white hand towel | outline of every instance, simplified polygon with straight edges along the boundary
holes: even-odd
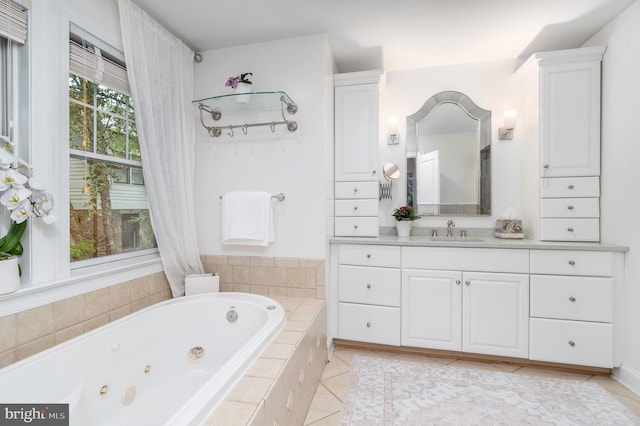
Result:
[[[273,230],[273,219],[270,194],[263,192],[240,191],[226,193],[223,198],[222,215],[222,232],[224,244],[265,246],[274,241]]]

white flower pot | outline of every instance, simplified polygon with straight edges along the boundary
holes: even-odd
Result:
[[[4,294],[11,293],[17,291],[20,287],[20,279],[18,263],[18,259],[16,257],[12,257],[4,260],[0,260],[0,294]]]
[[[242,103],[249,103],[251,98],[250,92],[251,93],[253,89],[252,84],[242,83],[238,83],[235,92],[237,94],[236,98],[237,102]]]
[[[412,221],[408,220],[406,221],[396,221],[396,223],[397,233],[399,237],[408,237],[410,234],[412,223]]]

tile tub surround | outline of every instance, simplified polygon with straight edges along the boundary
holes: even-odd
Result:
[[[81,295],[76,296],[0,318],[0,368],[6,366],[106,324],[148,306],[172,298],[169,285],[164,273],[160,272]]]
[[[218,273],[220,277],[220,291],[226,291],[254,293],[276,298],[283,297],[324,299],[326,286],[325,277],[325,259],[280,258],[252,256],[202,255],[201,260],[207,273]]]
[[[209,418],[205,421],[205,425],[219,425],[238,426],[245,425],[258,426],[262,425],[275,426],[301,425],[304,420],[327,360],[326,329],[326,304],[324,300],[283,297],[273,297],[285,307],[286,323],[284,328],[247,370],[244,376],[234,386]]]

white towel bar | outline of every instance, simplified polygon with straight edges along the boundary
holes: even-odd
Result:
[[[271,198],[275,198],[279,201],[284,201],[285,199],[285,195],[282,193],[278,193],[280,194],[275,194],[271,195]],[[222,199],[225,197],[221,195],[219,198]]]

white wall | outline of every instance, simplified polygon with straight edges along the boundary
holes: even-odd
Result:
[[[507,208],[512,208],[515,214],[519,216],[521,209],[521,156],[520,138],[517,127],[512,141],[498,141],[498,128],[502,126],[504,109],[514,108],[518,109],[520,105],[520,87],[514,75],[515,60],[495,62],[446,66],[423,69],[386,72],[386,84],[381,89],[380,112],[380,170],[384,162],[394,162],[402,169],[402,178],[393,183],[392,200],[380,200],[380,226],[394,226],[393,209],[406,203],[406,167],[405,150],[406,136],[405,117],[418,111],[429,98],[439,92],[452,90],[464,93],[481,108],[492,111],[492,217],[462,218],[456,219],[456,227],[495,227],[495,218],[502,217]],[[387,124],[390,117],[397,117],[400,134],[400,145],[387,145]],[[414,223],[414,226],[425,227],[446,226],[447,216],[438,218],[424,218]]]
[[[640,93],[640,2],[636,2],[587,42],[585,46],[607,45],[602,68],[602,131],[601,210],[601,235],[603,241],[629,246],[625,261],[624,313],[624,352],[622,369],[613,373],[619,380],[640,395],[640,335],[637,330],[640,322],[640,223],[638,219],[640,210],[640,199],[638,187],[640,183],[640,169],[637,164],[640,159],[640,146],[637,125]]]
[[[324,34],[284,40],[202,52],[203,61],[195,66],[195,100],[232,92],[225,85],[227,77],[246,72],[253,72],[254,91],[285,91],[298,105],[298,112],[290,118],[298,122],[298,129],[294,134],[279,126],[274,134],[267,128],[249,128],[246,137],[238,130],[232,139],[225,130],[222,137],[212,139],[198,121],[196,129],[196,163],[195,167],[196,219],[200,251],[204,254],[216,254],[311,258],[325,258],[326,184],[327,169],[332,161],[327,145],[332,143],[332,87],[329,83],[333,64]],[[221,239],[221,202],[219,197],[227,192],[240,190],[265,191],[272,193],[284,192],[286,199],[283,203],[275,202],[275,242],[267,248],[257,248],[223,245]],[[218,124],[242,124],[246,122],[281,120],[280,111],[277,109],[261,113],[224,114]],[[194,119],[197,115],[197,109],[194,105]],[[207,124],[211,126],[213,122],[208,119]]]

